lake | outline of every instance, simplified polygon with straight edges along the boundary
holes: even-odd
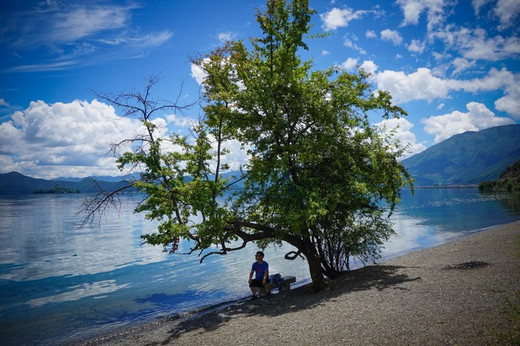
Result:
[[[254,244],[225,256],[210,256],[201,265],[196,255],[169,255],[160,248],[141,244],[140,235],[154,231],[156,224],[133,212],[133,201],[131,197],[123,197],[120,209],[109,212],[105,218],[82,229],[76,228],[82,217],[77,215],[85,195],[20,195],[0,197],[0,338],[5,345],[42,344],[66,344],[135,324],[248,297],[247,277],[257,249]],[[469,233],[520,219],[520,194],[481,194],[476,188],[446,189],[417,189],[413,196],[405,190],[402,202],[392,216],[397,234],[385,246],[381,256],[386,258],[453,240]],[[282,258],[291,248],[286,245],[282,248],[269,247],[265,252],[271,273],[296,276],[298,286],[310,282],[307,266],[304,260],[287,261]],[[191,244],[182,241],[179,252],[188,252]]]

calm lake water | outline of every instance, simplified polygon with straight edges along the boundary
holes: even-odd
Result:
[[[22,196],[0,196],[0,345],[65,344],[134,324],[243,298],[248,296],[247,276],[257,248],[252,243],[244,249],[225,256],[210,256],[201,265],[196,255],[169,255],[160,248],[141,244],[140,234],[152,232],[157,225],[134,213],[132,198],[123,198],[120,210],[110,212],[103,220],[80,230],[76,227],[82,218],[76,215],[85,195],[26,195]],[[477,189],[417,189],[413,197],[406,190],[402,202],[392,217],[397,233],[386,245],[382,254],[385,258],[446,242],[475,231],[520,219],[520,195],[502,194],[480,194]],[[282,258],[291,247],[282,248],[268,248],[265,252],[272,273],[296,276],[299,285],[310,282],[306,261],[302,260],[287,261]],[[185,242],[181,244],[181,251],[188,251],[190,244]]]

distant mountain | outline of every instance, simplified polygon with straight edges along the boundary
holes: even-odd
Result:
[[[51,180],[38,179],[29,177],[16,172],[11,172],[6,174],[0,174],[0,194],[27,194],[45,191],[77,191],[81,193],[92,193],[98,191],[98,185],[103,189],[109,191],[114,190],[128,184],[122,181],[114,182],[110,182],[95,180],[92,178],[84,178],[79,181]]]
[[[520,159],[520,125],[507,125],[487,129],[477,132],[467,132],[459,134],[433,146],[422,152],[402,161],[404,165],[415,180],[415,186],[474,184],[489,180],[496,180],[505,169]]]
[[[476,184],[485,181],[497,180],[501,173],[520,159],[520,125],[507,125],[488,129],[477,132],[468,132],[454,136],[420,153],[402,161],[404,165],[415,180],[415,186],[459,185]],[[56,180],[35,179],[15,172],[0,175],[0,194],[19,194],[50,190],[63,191],[76,190],[82,193],[92,193],[97,191],[96,184],[109,191],[126,185],[120,178],[110,177],[82,178],[64,178]],[[233,187],[238,189],[242,187],[240,183]],[[226,175],[236,175],[238,172],[231,172]]]
[[[130,178],[139,179],[140,175],[140,173],[132,173],[131,175],[127,176],[97,176],[87,177],[89,178],[97,180],[95,181],[112,182],[120,182],[124,179],[126,178]],[[52,179],[54,181],[60,181],[77,182],[88,178],[68,177],[58,177],[60,178]]]

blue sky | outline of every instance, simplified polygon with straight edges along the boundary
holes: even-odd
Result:
[[[160,74],[161,78],[153,93],[158,98],[175,100],[179,94],[181,103],[196,102],[200,91],[200,71],[191,65],[190,58],[208,53],[228,40],[246,40],[259,34],[255,16],[255,8],[264,9],[266,4],[261,0],[137,1],[40,1],[1,0],[0,8],[0,173],[15,171],[38,178],[118,174],[113,158],[108,152],[111,143],[134,136],[140,129],[138,120],[120,117],[117,110],[97,99],[92,91],[116,93],[142,89],[146,75]],[[301,52],[304,58],[313,58],[316,70],[338,65],[353,72],[357,64],[370,72],[374,90],[382,89],[390,91],[396,103],[409,113],[408,117],[387,122],[387,128],[398,126],[398,138],[409,145],[408,157],[458,133],[520,122],[520,0],[397,0],[391,1],[311,0],[310,5],[318,12],[313,18],[311,33],[328,33],[326,38],[309,40],[309,51]],[[202,114],[200,108],[194,107],[181,114],[162,114],[156,120],[165,135],[170,131],[188,133],[188,126]],[[232,168],[247,158],[236,143],[229,143]],[[377,125],[382,121],[374,116],[371,121]]]

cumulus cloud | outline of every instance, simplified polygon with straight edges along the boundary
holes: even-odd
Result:
[[[358,63],[358,59],[353,58],[349,58],[341,64],[338,66],[348,71],[354,70],[358,67],[369,73],[373,75],[376,71],[377,71],[378,67],[374,62],[370,60],[365,60],[360,66]]]
[[[429,33],[433,31],[444,23],[446,17],[445,8],[454,4],[454,0],[397,0],[397,3],[401,8],[404,18],[402,25],[404,26],[409,25],[418,25],[420,16],[423,12],[427,12],[427,29]]]
[[[400,159],[404,159],[412,156],[425,150],[426,148],[424,144],[418,143],[415,135],[412,131],[414,124],[404,118],[390,118],[392,119],[387,119],[375,124],[376,127],[382,130],[387,133],[394,132],[394,143],[397,141],[399,144],[399,148],[405,149],[405,151]]]
[[[414,100],[426,100],[430,102],[434,99],[447,97],[450,89],[445,80],[434,76],[429,68],[419,68],[417,71],[409,74],[399,71],[385,70],[377,74],[377,84],[379,89],[389,91],[397,102],[408,102]]]
[[[403,39],[401,35],[396,31],[394,30],[386,29],[382,31],[381,32],[381,39],[385,41],[389,41],[393,43],[395,45],[399,45],[402,43]]]
[[[341,9],[337,8],[333,8],[331,11],[321,14],[320,17],[323,22],[322,27],[325,31],[335,30],[339,27],[347,27],[350,21],[359,19],[363,17],[368,11],[355,11],[350,8]]]
[[[454,75],[458,74],[463,71],[476,66],[476,62],[473,60],[474,61],[469,61],[463,58],[458,57],[453,60],[454,71],[453,72]]]
[[[454,135],[468,131],[479,131],[487,128],[515,123],[512,119],[508,118],[498,117],[482,103],[475,102],[471,102],[466,105],[468,112],[455,111],[451,113],[431,117],[422,120],[426,132],[435,136],[434,142],[438,143],[451,137]]]
[[[191,77],[194,78],[199,85],[202,85],[203,82],[207,75],[207,74],[199,65],[191,63]]]
[[[377,36],[378,35],[374,32],[376,31],[371,30],[367,30],[365,34],[366,38],[376,38]]]
[[[378,67],[373,61],[369,60],[365,60],[361,65],[360,67],[366,72],[370,73],[372,76],[377,71]]]
[[[351,70],[355,68],[357,65],[358,59],[350,58],[349,58],[339,66],[347,70]]]
[[[28,108],[23,111],[18,111],[11,115],[11,120],[0,124],[0,151],[2,155],[0,160],[8,166],[3,166],[3,171],[19,171],[34,177],[51,178],[62,176],[84,176],[91,175],[118,174],[114,159],[108,152],[111,144],[125,138],[133,138],[142,124],[138,121],[117,116],[113,107],[95,100],[91,102],[75,100],[69,103],[63,103],[47,104],[43,101],[31,102]],[[43,172],[47,175],[42,176]]]
[[[498,0],[495,7],[494,12],[496,16],[498,16],[500,23],[498,29],[502,30],[514,25],[517,18],[520,12],[520,2],[517,0]]]
[[[10,105],[5,101],[5,100],[4,98],[0,98],[0,107],[2,106],[6,106],[6,107]]]
[[[176,114],[169,114],[164,116],[167,122],[166,122],[165,126],[171,124],[172,124],[176,127],[181,128],[192,128],[195,124],[194,120],[190,117],[184,116],[180,116]]]
[[[504,37],[500,35],[493,37],[488,37],[487,31],[479,28],[475,29],[463,28],[458,28],[452,25],[449,25],[441,30],[439,30],[431,35],[431,39],[441,39],[447,48],[457,52],[465,58],[469,60],[475,60],[496,61],[507,58],[513,58],[520,54],[520,38],[516,36],[512,36]]]
[[[231,171],[236,171],[240,169],[245,163],[249,161],[250,157],[248,156],[247,151],[250,148],[247,146],[243,147],[240,141],[235,140],[226,141],[223,145],[223,148],[229,152],[224,156],[223,160],[229,167]],[[216,142],[214,142],[213,149],[216,150]]]
[[[419,53],[423,53],[423,52],[425,48],[425,43],[421,41],[413,39],[412,39],[411,43],[407,47],[410,52]]]
[[[472,0],[472,5],[474,8],[475,14],[478,16],[480,12],[480,9],[486,5],[487,4],[493,1],[494,0]]]
[[[450,88],[473,92],[490,91],[503,89],[505,95],[495,101],[495,107],[497,110],[505,112],[512,117],[520,120],[520,74],[514,74],[506,69],[504,68],[499,70],[492,68],[485,77],[476,79],[466,80],[449,80],[448,83]]]
[[[451,91],[481,92],[497,90],[502,90],[505,95],[495,101],[495,106],[497,110],[503,111],[515,119],[520,119],[520,74],[514,74],[506,69],[499,70],[491,69],[487,75],[481,78],[470,79],[466,80],[450,79],[445,79],[434,76],[431,70],[426,68],[420,68],[415,72],[408,74],[401,71],[386,70],[378,73],[376,79],[378,89],[389,91],[397,102],[408,102],[414,100],[425,100],[430,102],[436,99],[444,99],[448,98]]]

